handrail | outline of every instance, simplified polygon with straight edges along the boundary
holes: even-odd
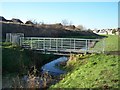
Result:
[[[31,39],[29,38],[36,39],[69,39],[82,40],[101,40],[99,39],[88,39],[76,38],[59,38],[47,37],[23,37],[26,38]]]

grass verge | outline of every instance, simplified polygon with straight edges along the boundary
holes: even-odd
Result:
[[[65,67],[62,68],[65,70],[69,72],[67,74],[63,76],[64,78],[58,83],[50,87],[51,88],[95,88],[102,89],[100,88],[105,89],[110,88],[114,89],[112,88],[118,88],[119,84],[119,77],[118,68],[120,60],[120,56],[108,55],[101,54],[97,55],[93,54],[91,55],[83,56],[79,55],[76,55],[73,59],[68,61]]]

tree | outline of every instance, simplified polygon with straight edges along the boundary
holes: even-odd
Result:
[[[35,19],[33,20],[31,20],[36,26],[38,23]]]
[[[62,25],[67,26],[68,24],[68,20],[65,19],[61,21]]]
[[[73,23],[71,20],[69,23],[70,27]]]
[[[38,23],[40,24],[38,25],[43,25],[44,23],[44,21],[42,21]]]
[[[88,31],[90,32],[94,32],[89,28]]]
[[[61,21],[61,24],[64,26],[70,26],[74,23],[71,21],[67,21],[69,20],[65,19]]]
[[[88,31],[92,31],[89,27]]]
[[[112,32],[112,34],[116,34],[116,29],[113,29]]]

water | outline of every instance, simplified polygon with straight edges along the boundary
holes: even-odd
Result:
[[[69,59],[66,57],[61,57],[59,58],[54,60],[48,63],[43,66],[42,66],[41,70],[42,68],[43,72],[47,72],[51,75],[58,75],[66,73],[66,72],[60,69],[55,67],[55,65],[60,63],[61,62],[67,61]]]
[[[43,88],[48,87],[58,82],[60,79],[57,77],[56,76],[60,76],[58,75],[66,73],[65,71],[61,70],[60,69],[55,67],[55,65],[60,63],[61,62],[67,61],[69,59],[66,57],[59,57],[61,58],[55,59],[55,60],[50,62],[46,64],[42,67],[43,72],[48,72],[48,75],[47,75],[43,73],[42,72],[41,76],[30,75],[29,77],[29,75],[25,75],[22,77],[18,77],[18,76],[11,79],[9,78],[4,78],[3,83],[4,84],[2,88],[9,88],[13,87],[14,89],[15,87],[22,88],[20,87],[25,88],[34,88],[32,87],[37,88]],[[55,76],[54,78],[50,76],[53,75]]]

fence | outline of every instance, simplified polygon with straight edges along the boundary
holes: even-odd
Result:
[[[38,50],[46,52],[61,52],[63,53],[68,52],[73,53],[71,52],[75,53],[74,52],[78,53],[91,52],[89,53],[96,52],[104,52],[104,40],[100,39],[88,39],[72,38],[51,38],[35,37],[21,37],[20,40],[20,46],[27,49]]]
[[[20,38],[20,37],[24,37],[24,34],[22,33],[6,33],[6,42],[11,42],[12,44],[19,45],[20,44],[20,40],[19,42]]]

